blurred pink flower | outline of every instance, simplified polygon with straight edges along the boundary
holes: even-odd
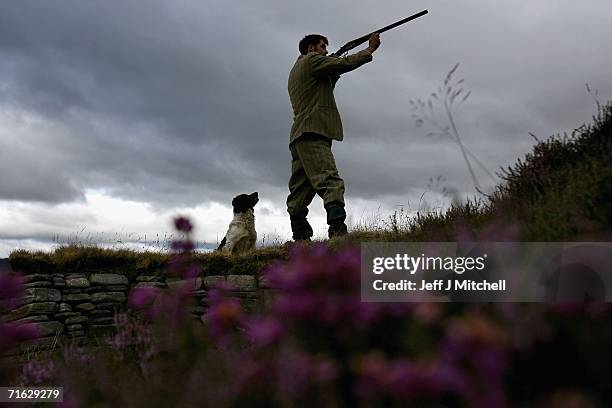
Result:
[[[52,360],[47,360],[45,361],[32,361],[27,363],[22,367],[21,378],[22,383],[27,386],[32,385],[40,385],[44,383],[47,383],[52,380],[55,374],[55,366]]]
[[[189,218],[188,218],[184,216],[179,216],[174,219],[174,224],[176,229],[182,232],[191,232],[193,228],[193,226]]]
[[[4,309],[7,310],[11,309],[17,306],[21,298],[23,290],[23,285],[24,281],[22,276],[19,274],[0,272],[0,310]]]
[[[289,261],[284,263],[275,263],[264,271],[265,280],[269,286],[279,291],[273,305],[272,314],[288,318],[294,322],[306,324],[310,322],[331,326],[342,324],[358,330],[365,330],[387,316],[398,317],[407,316],[414,309],[414,305],[394,303],[370,303],[361,301],[361,261],[359,249],[354,248],[332,251],[321,244],[312,248],[296,246],[291,248]]]
[[[194,279],[200,276],[202,271],[201,267],[199,265],[195,264],[190,264],[186,269],[182,276],[185,279]]]
[[[146,307],[151,305],[160,294],[159,289],[151,287],[142,287],[138,288],[134,288],[131,292],[129,296],[129,306],[138,309],[142,309]]]
[[[242,322],[243,315],[239,300],[234,298],[228,298],[216,304],[210,306],[205,320],[212,325],[221,328],[227,328],[232,327],[236,324]]]
[[[120,361],[124,361],[130,352],[133,352],[142,364],[154,354],[154,346],[153,337],[150,325],[136,318],[131,318],[125,313],[117,313],[114,318],[117,329],[116,334],[106,341],[115,351]]]
[[[430,362],[415,362],[402,357],[391,360],[386,359],[383,355],[377,352],[373,352],[363,356],[357,365],[357,372],[359,380],[356,386],[358,394],[365,395],[386,395],[404,400],[418,398],[424,396],[461,395],[469,388],[465,373],[453,366],[434,361]]]
[[[172,250],[178,252],[192,252],[195,248],[195,244],[190,240],[176,240],[172,241],[171,246]]]
[[[267,317],[252,318],[245,324],[247,333],[251,341],[258,347],[267,347],[276,344],[281,340],[285,330],[282,324],[276,319],[270,316],[266,316]]]
[[[21,342],[28,340],[35,339],[41,336],[41,331],[35,323],[17,324],[0,322],[0,353],[10,349]]]
[[[332,384],[339,374],[339,367],[335,361],[324,355],[315,355],[301,351],[293,351],[281,355],[277,362],[277,368],[278,372],[277,379],[278,382],[277,387],[282,394],[291,399],[299,397],[309,390],[310,387],[315,386],[323,387]]]
[[[243,311],[239,300],[231,296],[229,289],[231,286],[227,284],[220,284],[215,288],[210,290],[208,294],[208,311],[202,318],[208,329],[212,337],[221,345],[226,345],[230,341],[235,329],[244,325],[245,321],[245,315]]]

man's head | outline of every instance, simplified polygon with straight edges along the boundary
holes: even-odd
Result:
[[[327,50],[328,41],[326,37],[318,34],[309,34],[304,37],[299,43],[299,49],[301,54],[304,55],[314,51],[322,55],[327,55],[328,51]]]

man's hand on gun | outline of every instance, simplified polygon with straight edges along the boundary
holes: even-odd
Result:
[[[370,53],[374,53],[381,43],[380,38],[380,34],[377,32],[371,35],[369,39],[369,45],[367,49]]]

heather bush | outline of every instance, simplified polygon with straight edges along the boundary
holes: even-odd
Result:
[[[19,305],[23,291],[23,277],[19,274],[0,271],[0,357],[5,355],[9,351],[24,341],[39,337],[39,330],[35,323],[24,323],[10,322],[4,321],[8,311]],[[0,382],[4,383],[3,381],[12,373],[13,369],[12,365],[6,364],[0,365]]]
[[[291,247],[287,261],[278,261],[264,270],[261,279],[275,292],[271,300],[254,312],[247,312],[228,284],[223,284],[208,292],[208,310],[202,321],[194,321],[187,312],[190,285],[166,290],[146,288],[131,291],[129,313],[116,315],[117,332],[96,347],[84,348],[64,344],[56,353],[26,362],[8,383],[18,385],[51,385],[64,386],[67,406],[117,405],[122,406],[239,406],[243,405],[290,406],[312,404],[319,406],[441,406],[500,407],[570,399],[591,403],[606,401],[606,385],[583,381],[610,372],[603,339],[610,338],[610,308],[604,304],[529,305],[517,304],[366,303],[360,301],[360,253],[356,247],[334,249],[321,245]],[[185,240],[175,243],[168,273],[189,279],[201,273],[192,253],[186,220],[181,221]],[[3,283],[4,299],[12,299],[19,291],[19,282]],[[554,369],[552,358],[563,358],[565,369]],[[473,232],[465,229],[457,239],[474,240]],[[483,240],[508,232],[494,227]],[[589,377],[581,368],[581,363],[598,370]],[[588,341],[597,333],[602,339]],[[590,348],[598,354],[586,353]]]

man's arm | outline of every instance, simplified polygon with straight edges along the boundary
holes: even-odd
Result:
[[[343,58],[331,57],[316,54],[309,56],[312,66],[314,76],[338,76],[347,72],[349,72],[372,60],[371,52],[364,50],[359,52]]]
[[[315,76],[325,75],[338,76],[344,73],[349,72],[372,60],[372,54],[380,45],[380,38],[378,33],[374,33],[370,38],[368,48],[356,53],[343,58],[339,58],[334,56],[313,55],[311,59]]]

